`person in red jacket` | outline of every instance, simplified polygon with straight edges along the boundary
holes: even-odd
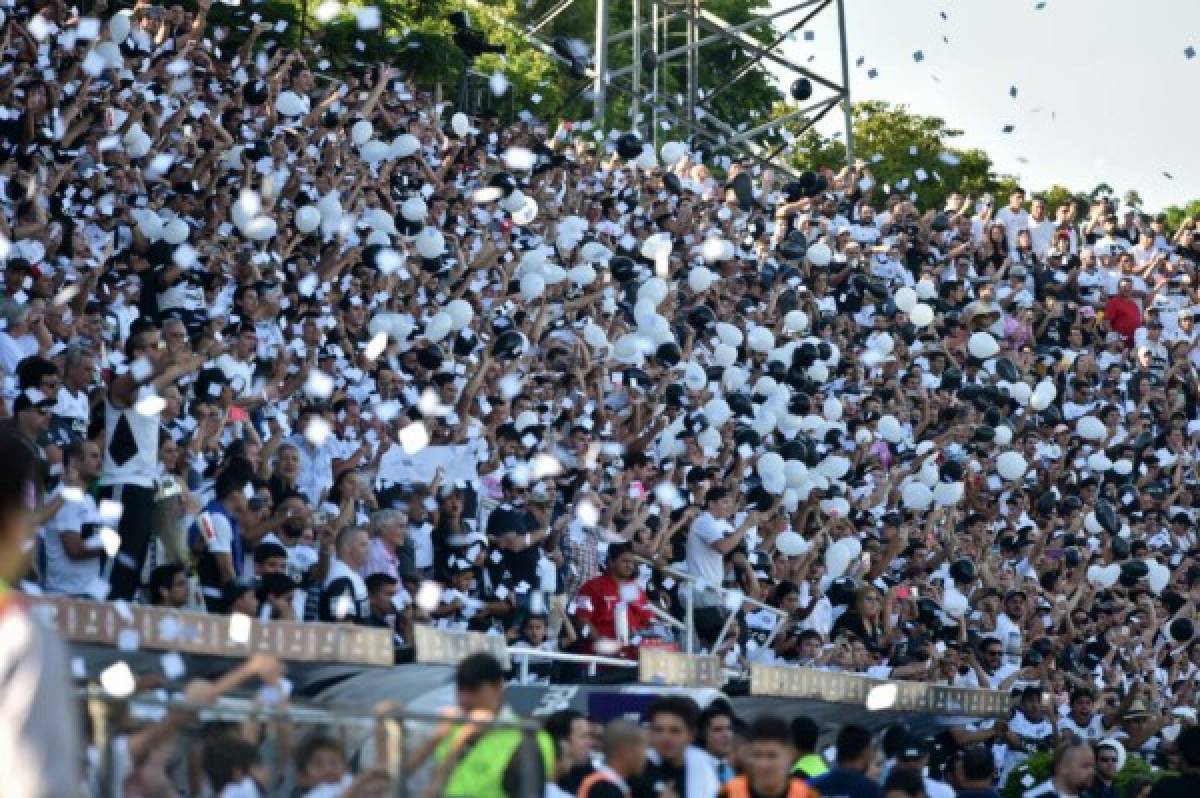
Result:
[[[606,572],[589,580],[582,585],[576,598],[576,615],[579,629],[589,628],[586,634],[581,632],[586,650],[594,651],[599,641],[620,641],[623,645],[620,656],[637,659],[637,648],[629,643],[632,637],[649,625],[653,617],[646,594],[636,579],[637,563],[630,543],[616,543],[608,547]],[[617,620],[623,615],[624,621]]]
[[[1132,296],[1133,292],[1133,285],[1132,280],[1126,277],[1120,279],[1118,286],[1118,294],[1110,298],[1104,307],[1104,316],[1111,329],[1121,334],[1129,345],[1133,343],[1135,331],[1142,325],[1142,316],[1140,308]]]

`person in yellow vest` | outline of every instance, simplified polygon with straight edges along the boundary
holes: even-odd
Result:
[[[631,778],[641,773],[645,766],[647,742],[644,729],[626,720],[618,719],[610,722],[604,729],[604,742],[605,764],[587,776],[582,782],[576,794],[578,798],[630,798],[632,792],[628,783]]]
[[[456,691],[460,717],[468,719],[465,723],[450,723],[439,730],[434,751],[435,769],[428,794],[446,798],[510,798],[519,794],[543,794],[547,780],[554,776],[554,741],[544,731],[530,732],[513,727],[492,727],[492,722],[520,722],[518,716],[504,704],[505,669],[495,657],[486,653],[475,653],[462,660],[456,669]]]
[[[734,778],[723,787],[719,794],[720,798],[818,798],[818,793],[799,778],[792,775],[791,770],[795,757],[791,731],[787,722],[777,716],[761,715],[751,723],[748,734],[750,746],[746,772]]]
[[[792,774],[808,780],[824,775],[830,769],[823,758],[817,751],[819,735],[819,728],[815,721],[806,716],[796,716],[791,723],[792,741],[797,753],[797,758],[792,769]]]

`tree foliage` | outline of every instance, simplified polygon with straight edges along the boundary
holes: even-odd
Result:
[[[856,157],[865,161],[877,183],[893,190],[915,194],[924,208],[940,206],[951,192],[961,192],[977,197],[984,193],[1003,193],[1016,184],[1012,177],[995,174],[991,158],[983,150],[954,146],[963,132],[949,127],[942,118],[913,113],[906,106],[877,101],[855,103],[853,110],[853,128]],[[796,168],[807,169],[821,167],[839,169],[846,164],[846,146],[841,137],[827,137],[810,128],[785,150],[788,159]]]

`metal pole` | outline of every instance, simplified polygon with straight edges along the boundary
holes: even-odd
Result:
[[[656,66],[651,78],[651,128],[650,138],[654,145],[656,153],[658,152],[659,118],[659,94],[660,80],[659,76],[663,69],[662,65],[657,63],[660,50],[660,28],[659,24],[660,10],[660,0],[650,0],[651,6],[651,24],[650,28],[652,53],[654,53]]]
[[[842,79],[844,94],[842,102],[845,120],[845,131],[847,162],[847,167],[852,167],[854,162],[853,114],[851,102],[850,87],[850,75],[848,55],[847,30],[845,19],[845,7],[844,0],[838,0],[837,7],[842,69]]]
[[[696,0],[685,0],[687,5],[686,24],[686,43],[687,47],[686,58],[686,90],[685,111],[688,119],[694,122],[698,88],[697,77],[697,67],[698,63],[697,42],[697,19]]]
[[[632,0],[632,18],[633,22],[632,51],[632,87],[631,120],[631,130],[641,133],[642,128],[640,116],[641,72],[641,0]]]
[[[527,684],[529,675],[529,654],[525,654],[521,656],[520,663],[520,684]]]
[[[695,644],[695,629],[694,608],[695,592],[694,583],[688,579],[686,594],[687,601],[686,612],[686,624],[685,653],[690,656],[694,654]]]
[[[594,98],[593,103],[593,123],[599,128],[603,128],[606,104],[606,84],[608,76],[608,31],[609,23],[608,0],[596,0],[596,19],[594,48],[596,63],[596,73],[593,85]]]

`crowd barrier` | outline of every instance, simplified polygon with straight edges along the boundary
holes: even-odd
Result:
[[[255,653],[269,653],[285,661],[357,665],[390,666],[394,663],[393,639],[390,631],[347,624],[253,620],[243,616],[212,615],[199,612],[129,604],[121,601],[105,602],[56,596],[30,596],[28,601],[33,611],[40,615],[68,641],[113,646],[122,650],[146,649],[240,658]]]

